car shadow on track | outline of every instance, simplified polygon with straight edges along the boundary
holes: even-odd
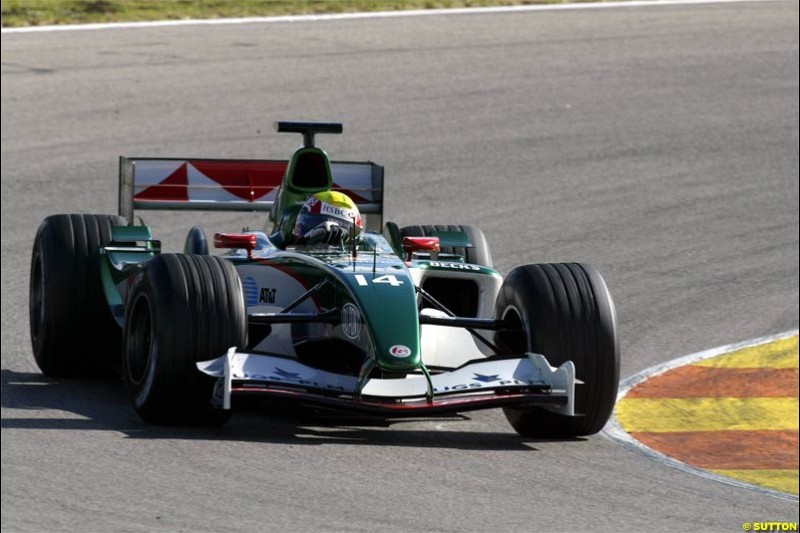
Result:
[[[523,438],[511,432],[481,431],[481,424],[472,421],[475,430],[460,430],[461,424],[471,418],[465,415],[421,420],[389,420],[325,413],[295,406],[250,404],[237,413],[227,425],[217,428],[154,426],[143,423],[130,407],[120,379],[106,380],[53,379],[37,373],[24,373],[2,369],[2,429],[35,429],[117,431],[129,439],[235,441],[298,445],[365,445],[472,450],[536,451],[535,442],[553,442],[559,439],[543,441]],[[17,416],[22,412],[33,416]],[[566,439],[577,442],[584,439]]]

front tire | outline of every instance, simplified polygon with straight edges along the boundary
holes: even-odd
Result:
[[[199,371],[194,363],[219,357],[232,347],[243,348],[246,344],[246,311],[240,279],[231,262],[215,256],[163,254],[148,261],[135,277],[129,294],[123,343],[123,376],[128,394],[137,413],[148,423],[178,425],[221,425],[230,418],[230,412],[212,407],[211,400],[216,380]]]
[[[531,437],[574,437],[594,434],[601,430],[609,418],[615,404],[619,379],[619,353],[614,304],[603,279],[590,265],[572,263],[568,264],[534,264],[516,268],[506,278],[497,298],[495,316],[506,320],[518,327],[513,330],[499,331],[495,334],[495,342],[504,353],[513,354],[531,352],[543,354],[554,367],[570,360],[575,364],[577,379],[585,382],[575,386],[575,417],[564,416],[542,408],[504,409],[507,419],[520,435]]]
[[[100,248],[112,241],[112,226],[126,225],[125,219],[112,215],[62,214],[47,217],[38,228],[32,251],[29,291],[29,312],[30,334],[35,361],[44,375],[54,377],[98,377],[110,374],[109,368],[115,368],[119,360],[121,329],[112,316],[104,295],[100,271]]]

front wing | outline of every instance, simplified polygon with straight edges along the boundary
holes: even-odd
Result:
[[[574,416],[575,367],[571,360],[556,368],[551,367],[544,356],[532,352],[520,357],[471,361],[456,369],[431,376],[431,389],[425,376],[413,374],[403,379],[370,379],[359,388],[359,378],[320,370],[283,357],[239,352],[233,348],[217,359],[196,363],[199,370],[219,380],[212,400],[219,408],[230,409],[232,396],[249,394],[294,400],[300,403],[386,417],[429,416],[480,409],[503,407],[539,406],[564,415]]]

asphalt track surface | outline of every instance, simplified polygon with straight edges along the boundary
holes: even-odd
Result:
[[[601,435],[569,442],[524,440],[515,436],[500,412],[483,412],[462,420],[404,422],[387,427],[244,413],[220,430],[147,427],[130,411],[120,383],[42,379],[31,356],[27,318],[28,260],[33,237],[40,219],[58,212],[115,212],[117,155],[252,157],[286,157],[299,139],[270,132],[274,119],[340,119],[346,135],[319,139],[335,159],[372,159],[387,166],[387,217],[402,223],[469,223],[484,228],[502,272],[522,263],[579,260],[593,263],[604,274],[618,305],[624,377],[663,361],[706,348],[797,328],[798,320],[798,2],[773,2],[497,15],[16,35],[2,35],[2,530],[298,530],[309,531],[740,530],[744,521],[799,521],[797,504],[688,475],[626,450]],[[237,214],[145,215],[168,250],[179,248],[188,225],[199,219],[211,231],[259,221]]]

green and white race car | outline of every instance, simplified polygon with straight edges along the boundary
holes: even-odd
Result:
[[[113,372],[121,374],[134,409],[146,421],[158,424],[224,424],[241,397],[250,395],[287,400],[305,405],[390,418],[434,416],[479,409],[502,408],[515,430],[524,436],[580,436],[599,432],[613,411],[619,379],[619,356],[614,305],[601,276],[587,264],[536,264],[517,267],[505,277],[493,268],[487,240],[478,228],[456,225],[399,226],[383,220],[383,167],[370,162],[333,162],[314,143],[315,133],[342,133],[341,124],[278,122],[277,130],[303,134],[304,143],[289,160],[241,160],[120,158],[119,215],[55,215],[46,218],[38,229],[33,247],[30,284],[30,326],[34,357],[47,376],[91,376]],[[183,253],[164,253],[146,225],[136,225],[135,209],[267,211],[272,230],[214,234],[213,245],[226,251],[222,256],[210,255],[205,233],[198,225],[189,230]],[[291,242],[286,230],[312,196],[333,191],[351,198],[364,218],[365,231],[328,243]]]

